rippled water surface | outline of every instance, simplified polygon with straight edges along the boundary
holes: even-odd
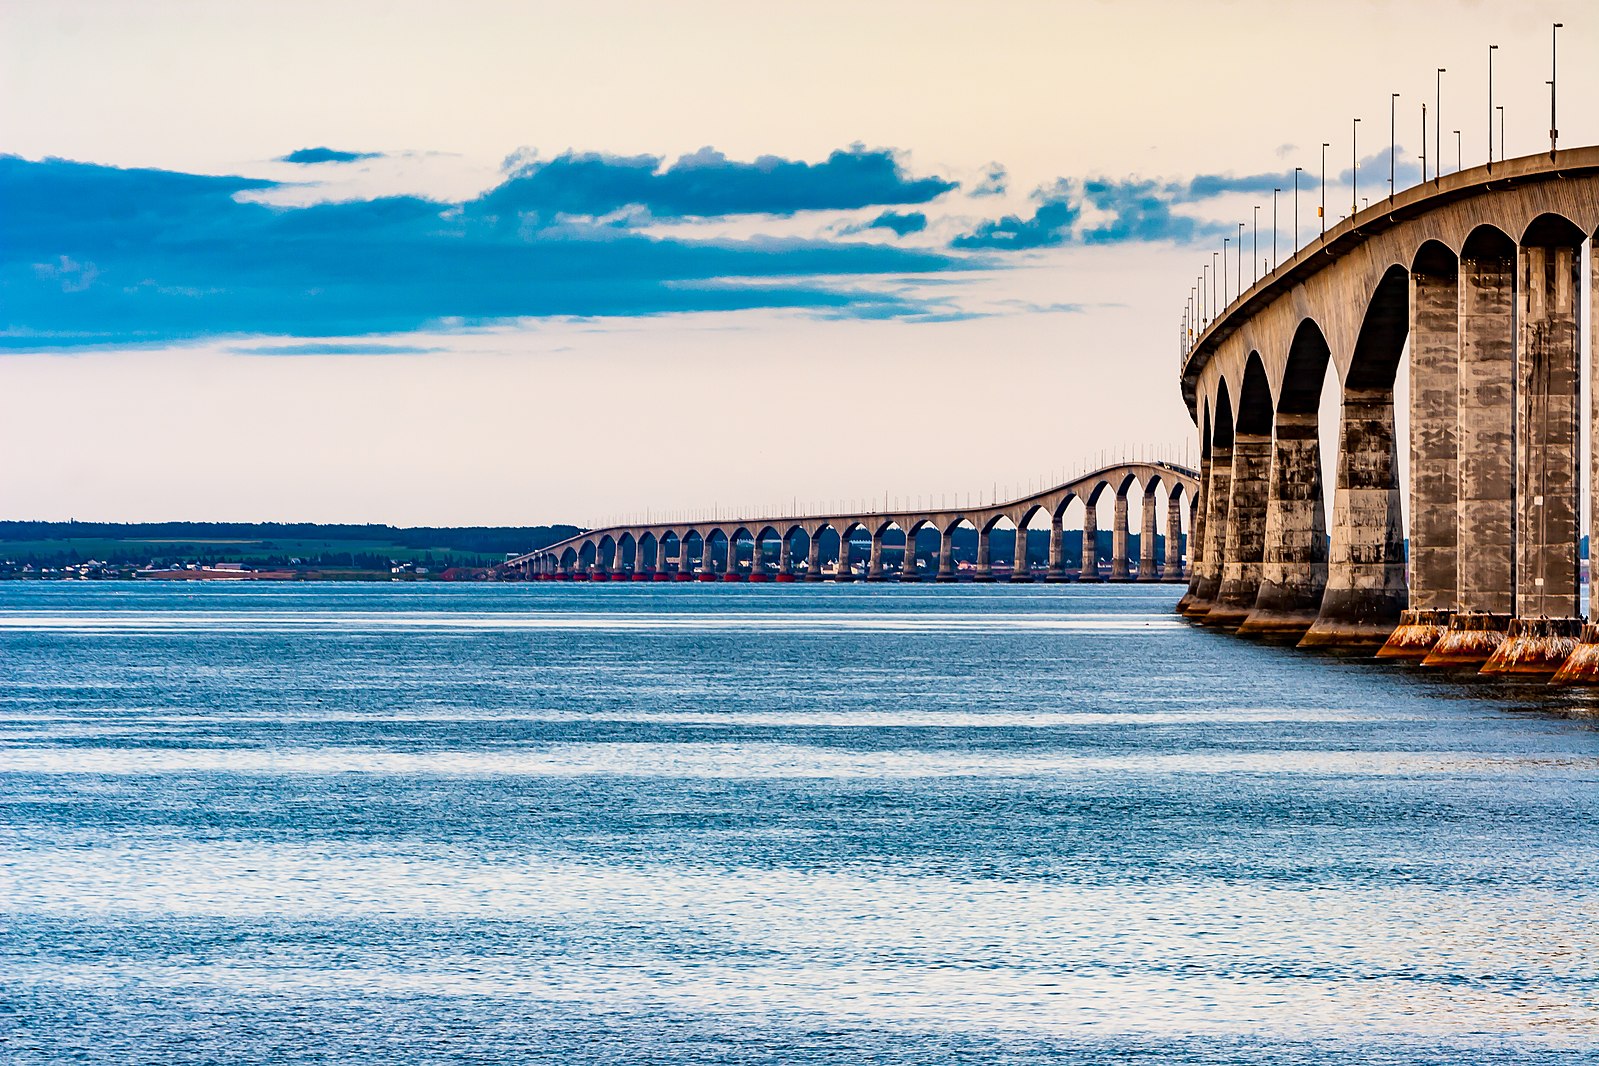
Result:
[[[1251,644],[1176,622],[1176,587],[465,586],[0,585],[0,1062],[362,1063],[1566,1063],[1599,1055],[1599,734],[1587,696],[1478,684]]]

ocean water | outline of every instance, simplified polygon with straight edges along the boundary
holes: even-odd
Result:
[[[1569,1063],[1599,1056],[1599,703],[1527,684],[1482,684],[1245,642],[1176,621],[1176,587],[581,585],[484,586],[0,584],[0,1063]]]

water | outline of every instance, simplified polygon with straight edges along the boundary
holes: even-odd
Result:
[[[1251,644],[1177,623],[1174,587],[10,585],[0,596],[0,1061],[316,1063],[1563,1063],[1599,1057],[1599,732],[1588,696],[1484,685]]]

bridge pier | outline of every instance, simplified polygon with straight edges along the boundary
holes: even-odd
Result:
[[[1204,561],[1207,514],[1211,493],[1212,466],[1210,424],[1207,414],[1200,444],[1202,451],[1199,486],[1194,503],[1189,536],[1189,580],[1187,589],[1175,608],[1177,613],[1187,616],[1196,603]]]
[[[936,581],[945,583],[957,581],[954,562],[953,545],[953,526],[940,530],[940,547],[938,559],[938,569]]]
[[[1142,582],[1154,582],[1160,580],[1161,575],[1157,571],[1157,543],[1158,537],[1156,529],[1157,501],[1151,487],[1146,486],[1142,498],[1140,543],[1139,548],[1138,580]]]
[[[1578,643],[1552,680],[1555,684],[1599,684],[1599,598],[1592,594],[1593,561],[1599,554],[1590,538],[1590,606],[1588,622],[1584,626]],[[1589,310],[1590,352],[1599,353],[1599,251],[1592,251],[1589,260],[1591,305]],[[1599,426],[1599,358],[1590,366],[1590,426]],[[1589,462],[1591,475],[1599,470],[1599,434],[1591,434]],[[1599,479],[1590,477],[1590,514],[1599,514]]]
[[[1009,581],[1013,583],[1031,583],[1033,580],[1031,568],[1028,559],[1028,531],[1023,523],[1026,519],[1026,515],[1019,515],[1017,519],[1012,571]]]
[[[834,580],[841,583],[854,581],[853,566],[851,555],[851,543],[848,529],[840,531],[837,567]]]
[[[1359,388],[1346,383],[1340,422],[1339,454],[1327,583],[1317,621],[1299,642],[1299,647],[1379,648],[1391,636],[1407,603],[1403,541],[1394,432],[1394,416],[1391,387]]]
[[[883,538],[883,529],[880,528],[872,533],[868,566],[866,578],[867,582],[880,582],[884,580],[882,560]]]
[[[1174,488],[1168,495],[1167,521],[1166,525],[1164,562],[1161,574],[1162,580],[1170,582],[1181,580],[1184,576],[1183,560],[1182,507],[1182,496],[1176,492]]]
[[[1084,497],[1085,506],[1082,533],[1081,558],[1080,570],[1078,578],[1079,582],[1097,582],[1101,580],[1099,573],[1097,543],[1097,513],[1095,505]]]
[[[1271,436],[1239,431],[1235,437],[1232,450],[1232,470],[1221,579],[1211,608],[1204,618],[1204,624],[1226,628],[1236,628],[1246,620],[1255,605],[1261,578],[1261,562],[1264,552],[1267,502],[1272,446]]]
[[[899,577],[900,582],[917,582],[920,578],[917,560],[916,541],[916,531],[912,528],[908,528],[906,534],[906,540]],[[909,526],[914,527],[914,522]]]
[[[1199,620],[1208,615],[1220,590],[1224,544],[1228,522],[1228,509],[1231,500],[1232,444],[1229,411],[1225,442],[1213,441],[1204,493],[1205,497],[1201,511],[1203,518],[1203,545],[1201,558],[1194,566],[1195,581],[1188,606],[1184,610],[1185,616]],[[1218,432],[1224,427],[1218,420]]]
[[[1127,581],[1129,577],[1128,557],[1129,553],[1129,502],[1125,492],[1118,492],[1114,499],[1113,524],[1113,553],[1110,580],[1120,582]]]
[[[1052,514],[1048,554],[1047,581],[1059,583],[1067,580],[1064,561],[1064,534],[1062,516],[1058,513]]]
[[[1270,467],[1259,587],[1253,607],[1238,629],[1241,634],[1270,638],[1300,640],[1318,618],[1327,578],[1327,544],[1317,414],[1279,411],[1277,415]]]
[[[823,580],[824,576],[821,571],[820,538],[820,528],[809,530],[809,542],[807,558],[807,568],[804,578],[804,582],[819,582]]]
[[[1504,641],[1515,609],[1514,588],[1515,412],[1514,245],[1498,231],[1481,231],[1469,238],[1459,260],[1457,294],[1456,488],[1454,501],[1442,497],[1437,502],[1453,511],[1455,523],[1455,607],[1470,617],[1453,621],[1423,662],[1424,667],[1454,667],[1484,664]],[[1448,342],[1430,341],[1423,355],[1428,364],[1447,355],[1432,346]],[[1430,567],[1423,575],[1429,585],[1444,586],[1445,579]],[[1423,408],[1423,423],[1428,427],[1448,415],[1430,413]],[[1443,296],[1428,292],[1431,283],[1422,292],[1428,304],[1443,303]],[[1438,534],[1424,530],[1424,540]]]
[[[972,581],[979,583],[989,583],[993,581],[990,559],[990,529],[980,525],[977,532],[976,562]]]

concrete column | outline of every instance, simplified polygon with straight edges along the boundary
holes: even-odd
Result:
[[[1381,647],[1392,633],[1407,602],[1403,539],[1391,388],[1357,389],[1344,388],[1327,583],[1317,621],[1300,642],[1300,646]]]
[[[850,539],[848,531],[840,530],[839,542],[838,565],[835,580],[841,582],[848,582],[853,580]]]
[[[1265,529],[1259,584],[1253,608],[1239,628],[1239,633],[1298,640],[1310,629],[1319,615],[1328,572],[1328,552],[1317,413],[1277,412],[1267,490]]]
[[[1519,254],[1519,291],[1517,391],[1518,548],[1516,614],[1522,618],[1571,618],[1579,616],[1579,472],[1578,468],[1580,343],[1577,305],[1581,291],[1578,247],[1521,247]]]
[[[822,580],[820,552],[820,529],[811,530],[809,539],[808,564],[805,581],[810,582],[817,582]]]
[[[1195,579],[1191,601],[1185,612],[1189,617],[1202,617],[1209,612],[1220,589],[1223,551],[1228,521],[1228,509],[1231,499],[1232,447],[1215,445],[1212,450],[1200,512],[1202,539],[1201,555],[1192,568]]]
[[[1212,460],[1209,455],[1202,454],[1200,463],[1199,484],[1190,503],[1189,559],[1188,563],[1189,579],[1188,588],[1174,609],[1180,614],[1198,613],[1209,607],[1195,607],[1200,588],[1204,557],[1204,544],[1206,532],[1206,514],[1211,496]]]
[[[1206,625],[1233,627],[1240,626],[1254,608],[1259,589],[1266,538],[1265,530],[1269,492],[1272,437],[1264,434],[1239,432],[1236,436],[1232,452],[1232,471],[1221,579],[1214,605],[1205,618]]]
[[[873,532],[871,541],[867,577],[867,581],[883,581],[882,560],[883,530],[880,528]]]
[[[1099,581],[1097,542],[1097,508],[1086,499],[1084,513],[1079,581],[1092,582]]]
[[[1064,536],[1062,519],[1060,514],[1052,515],[1050,531],[1047,580],[1054,582],[1064,581],[1066,577],[1064,563]]]
[[[1113,555],[1111,567],[1111,580],[1124,581],[1129,577],[1128,557],[1129,553],[1129,503],[1126,494],[1119,494],[1115,497],[1113,527]]]
[[[762,552],[759,531],[752,532],[751,554],[748,578],[753,581],[758,580],[763,580],[765,576],[765,569],[762,558]]]
[[[1157,501],[1152,485],[1145,485],[1142,500],[1138,581],[1157,581],[1160,576],[1157,570],[1157,534],[1156,527]]]
[[[992,575],[990,563],[990,532],[988,528],[979,527],[977,533],[976,563],[973,580],[979,582],[987,582],[992,581]]]
[[[1459,466],[1458,587],[1460,604],[1464,609],[1506,615],[1514,613],[1513,561],[1514,501],[1514,279],[1510,260],[1483,258],[1462,260],[1459,281]]]
[[[780,543],[778,565],[778,574],[792,576],[792,551],[789,538],[786,534],[781,536]]]
[[[1410,371],[1409,560],[1410,608],[1415,609],[1453,608],[1459,602],[1457,551],[1460,475],[1458,437],[1461,407],[1459,280],[1452,274],[1415,273],[1411,277]]]
[[[1593,596],[1590,576],[1590,603],[1589,619],[1582,629],[1579,642],[1553,678],[1553,683],[1599,684],[1599,596]],[[1589,261],[1591,305],[1588,309],[1588,326],[1590,333],[1590,352],[1599,353],[1599,254],[1592,254]],[[1599,433],[1590,433],[1590,513],[1599,515],[1599,475]],[[1594,359],[1590,368],[1590,426],[1599,426],[1599,359]],[[1592,537],[1590,543],[1590,574],[1594,572],[1593,562],[1599,555]]]
[[[900,581],[916,581],[920,577],[916,564],[916,532],[912,529],[908,529],[906,535],[906,541],[903,561],[900,574]]]
[[[1013,555],[1013,567],[1010,581],[1023,583],[1032,582],[1032,574],[1028,559],[1028,530],[1023,526],[1018,526],[1015,533],[1015,541]]]
[[[938,568],[937,581],[942,582],[952,582],[956,580],[956,575],[953,552],[953,527],[941,530],[940,537],[939,564]]]
[[[1168,498],[1167,523],[1165,538],[1165,557],[1162,578],[1169,581],[1180,579],[1183,575],[1182,548],[1182,497],[1171,494]]]

